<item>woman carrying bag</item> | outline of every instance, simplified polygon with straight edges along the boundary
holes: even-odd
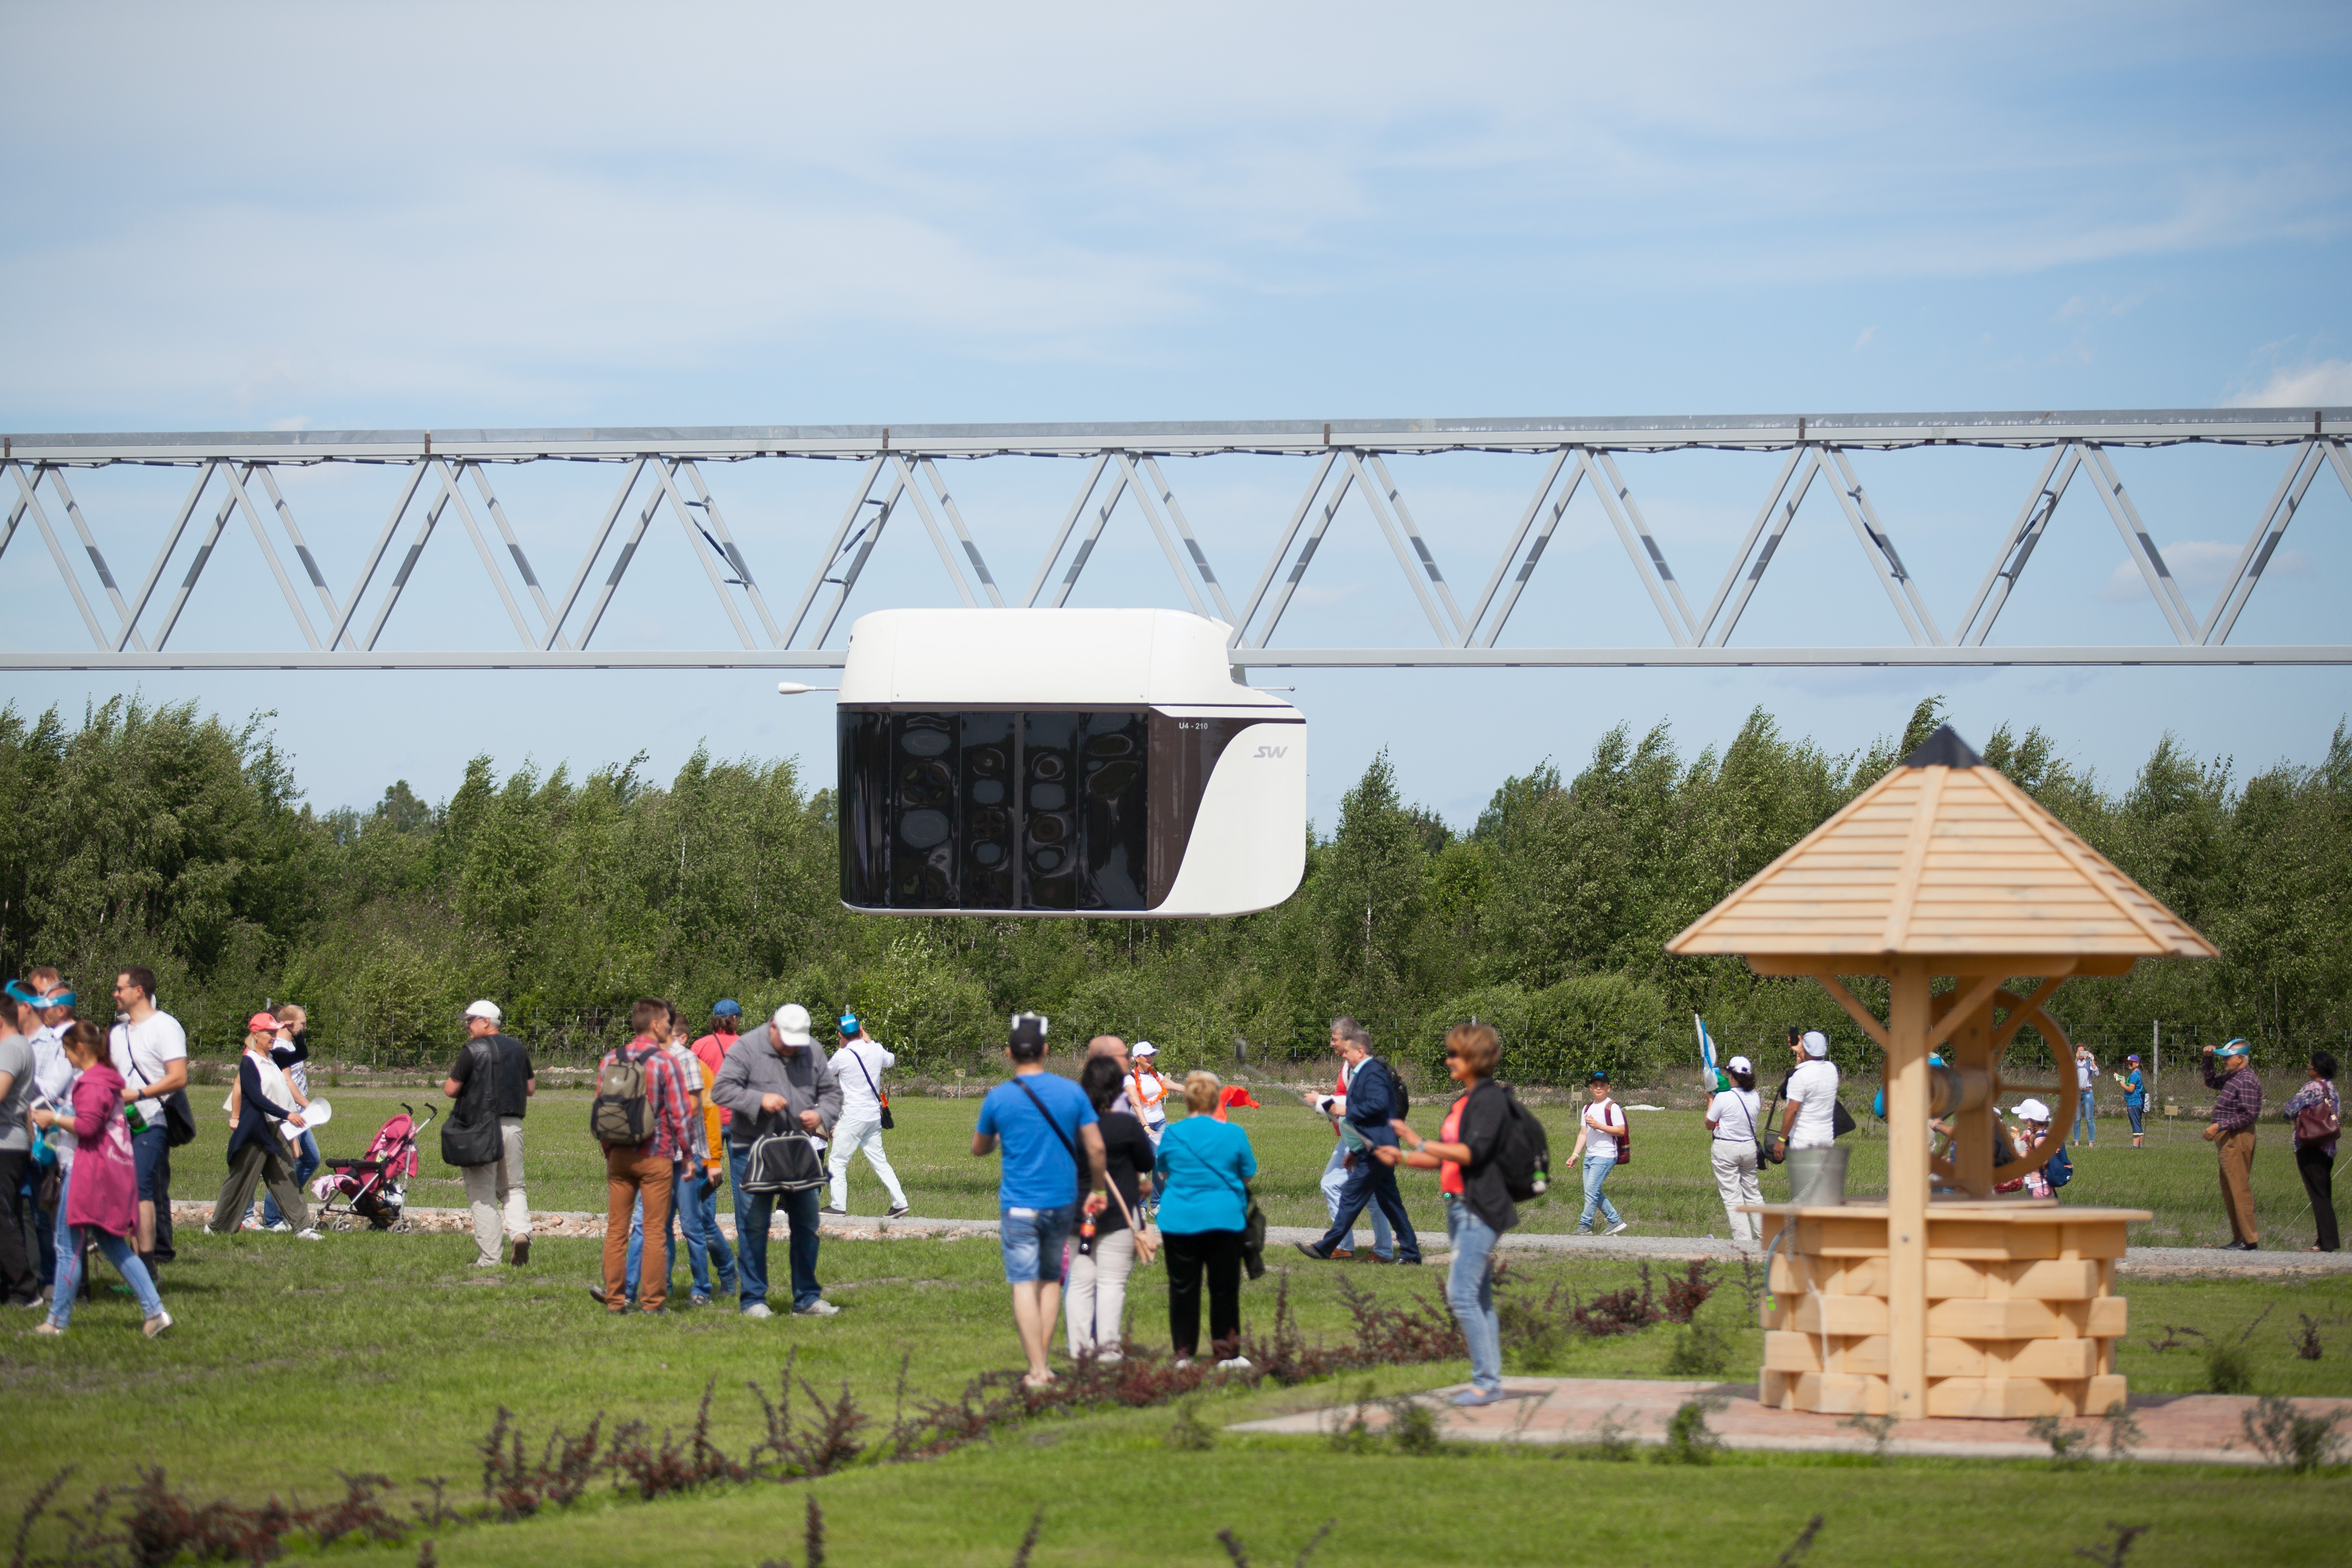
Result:
[[[1096,1110],[1104,1147],[1107,1176],[1113,1205],[1083,1225],[1066,1274],[1065,1310],[1067,1352],[1074,1361],[1089,1352],[1108,1365],[1122,1360],[1122,1321],[1128,1279],[1138,1260],[1149,1264],[1152,1251],[1136,1231],[1136,1220],[1150,1190],[1155,1150],[1139,1117],[1109,1109],[1119,1094],[1123,1078],[1116,1059],[1101,1056],[1087,1060],[1078,1081]],[[1083,1229],[1087,1222],[1095,1228],[1089,1243]]]
[[[1160,1143],[1155,1171],[1161,1195],[1158,1215],[1167,1257],[1169,1319],[1175,1365],[1187,1368],[1198,1353],[1202,1280],[1205,1273],[1208,1287],[1212,1343],[1221,1371],[1248,1370],[1250,1363],[1240,1354],[1238,1299],[1250,1207],[1248,1184],[1258,1169],[1247,1135],[1240,1127],[1215,1118],[1223,1086],[1214,1074],[1194,1070],[1185,1079],[1183,1093],[1190,1115],[1171,1124]]]
[[[1731,1087],[1715,1095],[1704,1116],[1711,1135],[1711,1163],[1735,1245],[1755,1245],[1760,1238],[1758,1215],[1741,1212],[1742,1205],[1760,1205],[1763,1201],[1759,1180],[1760,1097],[1756,1089],[1752,1065],[1745,1056],[1734,1056],[1727,1065]]]

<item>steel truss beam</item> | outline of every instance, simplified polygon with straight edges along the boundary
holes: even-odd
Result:
[[[829,643],[894,517],[910,510],[962,605],[1009,603],[939,468],[944,458],[1021,456],[1085,458],[1083,479],[1020,605],[1065,606],[1129,496],[1192,609],[1229,624],[1236,668],[1389,668],[2346,664],[2352,646],[2227,646],[2232,631],[2323,468],[2352,496],[2351,409],[1589,420],[1528,420],[1057,426],[0,437],[0,496],[9,497],[0,560],[29,516],[90,638],[90,649],[0,653],[0,668],[824,668],[840,663]],[[1849,457],[1933,446],[2046,448],[2049,456],[1977,591],[1948,638]],[[2108,455],[2113,448],[2188,444],[2288,447],[2293,458],[2206,615],[2193,612]],[[2164,646],[2047,647],[1990,646],[1993,626],[2077,477],[2097,496],[2174,638]],[[1823,480],[1903,629],[1905,642],[1877,648],[1734,647],[1730,639],[1817,479]],[[1574,499],[1588,486],[1671,647],[1506,648],[1498,641]],[[1787,454],[1717,591],[1696,607],[1617,463],[1620,453],[1724,448]],[[858,485],[791,613],[779,623],[698,463],[761,459],[856,459]],[[1440,451],[1536,453],[1546,458],[1541,479],[1478,593],[1465,608],[1385,459]],[[1384,539],[1434,638],[1418,648],[1287,648],[1271,640],[1335,524],[1360,509]],[[1237,615],[1160,462],[1225,452],[1307,457],[1307,481]],[[664,510],[703,572],[735,647],[687,653],[591,647],[608,609]],[[615,462],[622,471],[562,594],[551,599],[490,482],[488,465],[558,459]],[[307,649],[190,654],[168,645],[226,529],[242,515]],[[443,519],[455,515],[514,633],[510,647],[394,650],[380,643]],[[336,597],[278,483],[277,468],[332,462],[401,466],[397,498],[347,595]],[[195,474],[136,594],[125,596],[66,475],[120,463],[189,467]],[[217,497],[167,605],[148,615],[209,494]],[[278,545],[289,547],[324,619],[314,621]],[[110,628],[83,583],[83,559],[113,615]],[[404,525],[411,539],[380,589],[377,583]],[[75,531],[79,559],[51,520],[54,506]],[[494,543],[465,492],[470,484],[498,536]]]

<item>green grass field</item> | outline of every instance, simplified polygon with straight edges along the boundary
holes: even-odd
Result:
[[[2228,1240],[2212,1153],[2191,1121],[2149,1121],[2147,1146],[2133,1150],[2120,1115],[2102,1119],[2100,1144],[2074,1150],[2076,1176],[2061,1195],[2070,1205],[2147,1207],[2157,1218],[2132,1230],[2137,1245],[2200,1246]],[[1696,1110],[1633,1112],[1635,1160],[1611,1176],[1608,1194],[1642,1236],[1728,1236],[1707,1158],[1707,1136]],[[907,1097],[898,1102],[888,1150],[917,1215],[942,1218],[994,1218],[996,1164],[969,1154],[976,1101]],[[1273,1224],[1321,1226],[1326,1217],[1316,1185],[1333,1141],[1324,1119],[1269,1089],[1265,1109],[1234,1113],[1251,1136],[1262,1169],[1256,1190]],[[586,1132],[586,1095],[552,1089],[536,1099],[526,1129],[529,1191],[535,1208],[601,1213],[604,1206],[602,1155]],[[2265,1246],[2301,1248],[2314,1239],[2306,1201],[2283,1126],[2265,1126],[2252,1174]],[[357,1155],[403,1099],[420,1109],[439,1091],[324,1087],[337,1111],[320,1140],[329,1155]],[[197,1090],[202,1139],[174,1156],[175,1196],[210,1198],[216,1190],[227,1128],[222,1117],[205,1114],[224,1090]],[[461,1182],[437,1157],[437,1134],[427,1132],[421,1176],[411,1187],[411,1202],[423,1206],[463,1206]],[[1857,1194],[1885,1192],[1884,1132],[1868,1121],[1853,1139],[1848,1191]],[[1581,1205],[1578,1173],[1563,1170],[1561,1189],[1522,1215],[1528,1231],[1572,1230]],[[1403,1187],[1417,1228],[1443,1235],[1433,1176],[1408,1173]],[[861,1158],[852,1166],[851,1212],[877,1215],[887,1204],[879,1184]],[[1575,1136],[1575,1115],[1560,1106],[1543,1110],[1560,1166]],[[1787,1175],[1776,1167],[1763,1178],[1768,1199],[1788,1196]],[[1415,1121],[1433,1134],[1438,1107],[1417,1104]]]
[[[598,1249],[587,1241],[544,1241],[528,1271],[478,1274],[466,1236],[353,1234],[310,1246],[277,1236],[187,1237],[164,1287],[182,1327],[152,1344],[135,1333],[135,1308],[110,1289],[81,1310],[65,1341],[38,1341],[13,1321],[0,1350],[10,1420],[0,1426],[0,1492],[11,1510],[61,1465],[80,1466],[71,1495],[159,1464],[194,1495],[331,1497],[336,1470],[378,1470],[403,1483],[447,1476],[454,1500],[479,1497],[477,1442],[504,1404],[535,1444],[558,1424],[576,1432],[598,1413],[683,1428],[714,1377],[718,1439],[739,1452],[757,1427],[747,1380],[772,1387],[788,1352],[822,1391],[847,1382],[884,1426],[904,1356],[911,1396],[951,1394],[975,1373],[1016,1363],[995,1247],[982,1241],[826,1242],[820,1267],[841,1317],[751,1323],[724,1310],[610,1321],[584,1295]],[[1406,1552],[1441,1562],[1769,1563],[1814,1511],[1829,1516],[1814,1563],[1998,1556],[2061,1563],[2112,1518],[2157,1527],[2135,1563],[2324,1562],[2352,1527],[2352,1491],[2342,1479],[2094,1468],[1729,1456],[1706,1471],[1492,1453],[1343,1456],[1312,1441],[1227,1437],[1206,1454],[1166,1450],[1171,1412],[1160,1409],[1042,1420],[940,1461],[854,1470],[815,1484],[828,1514],[833,1563],[1007,1563],[1034,1509],[1047,1510],[1035,1563],[1225,1563],[1213,1533],[1230,1526],[1262,1561],[1288,1561],[1325,1518],[1342,1520],[1317,1563],[1371,1563]],[[2261,1392],[2352,1395],[2352,1279],[2196,1280],[2137,1283],[2121,1366],[2142,1394],[2203,1387],[2198,1352],[2148,1349],[2167,1322],[2233,1337],[2249,1325]],[[799,1553],[803,1489],[754,1484],[646,1506],[611,1499],[601,1486],[575,1510],[527,1522],[444,1534],[442,1563],[753,1563]],[[1201,1414],[1216,1425],[1351,1395],[1364,1381],[1386,1394],[1460,1379],[1467,1368],[1439,1363],[1318,1385],[1206,1395]],[[1292,1298],[1310,1334],[1341,1330],[1337,1281],[1350,1278],[1391,1299],[1440,1289],[1438,1275],[1336,1265],[1291,1270]],[[1577,1342],[1550,1371],[1562,1375],[1661,1375],[1674,1331],[1663,1327],[1622,1339]],[[1534,1259],[1512,1267],[1537,1292],[1563,1279],[1587,1295],[1631,1281],[1633,1266],[1612,1259]],[[1761,1343],[1735,1273],[1704,1312],[1732,1335],[1731,1379],[1746,1379]],[[1163,1275],[1143,1270],[1130,1296],[1134,1335],[1165,1345]],[[1267,1325],[1276,1277],[1244,1290],[1250,1323]],[[2322,1360],[2292,1353],[2305,1315],[2320,1327]],[[414,1562],[414,1544],[376,1553],[383,1562]]]

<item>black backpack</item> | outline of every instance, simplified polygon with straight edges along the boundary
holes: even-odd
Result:
[[[1410,1092],[1403,1079],[1392,1063],[1382,1059],[1381,1065],[1391,1081],[1393,1105],[1391,1115],[1394,1120],[1405,1120],[1409,1118],[1411,1106]]]
[[[1506,1122],[1494,1162],[1514,1202],[1527,1202],[1542,1195],[1549,1190],[1549,1166],[1548,1133],[1538,1119],[1518,1103],[1507,1086],[1497,1085],[1506,1099]]]

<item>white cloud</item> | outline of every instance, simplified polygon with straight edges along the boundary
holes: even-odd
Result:
[[[1853,352],[1858,352],[1869,345],[1873,341],[1878,330],[1875,324],[1864,328],[1852,345]]]
[[[2230,406],[2297,408],[2352,405],[2352,361],[2336,359],[2293,369],[2282,368],[2273,372],[2269,381],[2258,390],[2239,394],[2229,400]]]
[[[2243,544],[2202,541],[2175,541],[2159,546],[2165,563],[2200,616],[2207,611],[2197,596],[2216,594],[2235,564]],[[2117,563],[2099,596],[2109,603],[2136,603],[2145,598],[2149,593],[2139,569],[2128,559]],[[2309,569],[2309,557],[2301,551],[2287,550],[2276,552],[2264,570],[2264,576],[2298,574]]]

